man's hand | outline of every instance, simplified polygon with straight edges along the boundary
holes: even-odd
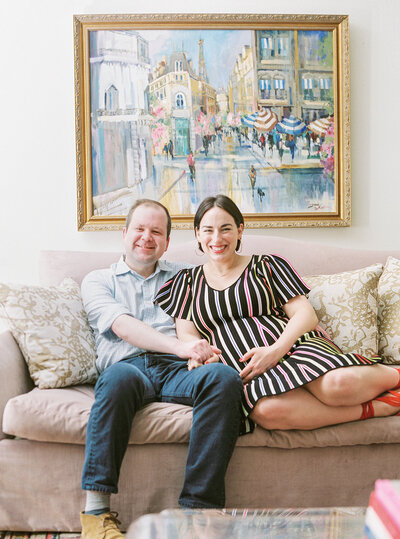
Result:
[[[201,366],[205,365],[203,364],[215,363],[219,362],[219,357],[217,354],[213,354],[210,358],[205,361],[204,363],[193,359],[189,359],[188,362],[188,369],[189,371]]]
[[[179,341],[179,344],[175,353],[177,356],[183,359],[190,359],[196,362],[203,364],[212,357],[221,353],[221,350],[210,344],[204,339],[197,339],[199,340],[183,341]]]
[[[249,362],[240,373],[242,379],[244,384],[248,383],[254,378],[262,374],[277,364],[282,356],[280,351],[273,345],[268,347],[261,347],[253,348],[244,355],[240,360],[242,362],[249,361]]]

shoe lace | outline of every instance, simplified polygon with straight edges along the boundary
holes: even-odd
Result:
[[[112,511],[104,518],[103,523],[103,527],[106,529],[112,528],[116,526],[118,526],[122,523],[118,520],[118,512]]]

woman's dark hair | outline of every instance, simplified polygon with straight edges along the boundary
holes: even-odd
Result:
[[[194,228],[195,232],[199,229],[201,221],[206,212],[207,212],[214,207],[218,207],[224,210],[232,216],[237,227],[239,228],[242,223],[244,226],[244,220],[243,216],[241,212],[235,203],[228,197],[222,194],[219,194],[214,197],[208,197],[203,200],[200,204],[196,212],[194,219]],[[236,251],[239,250],[241,242],[238,240],[236,248]],[[200,242],[198,245],[199,250],[203,252]]]

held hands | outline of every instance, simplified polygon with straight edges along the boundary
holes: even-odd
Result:
[[[203,364],[215,363],[219,362],[219,358],[218,354],[214,353],[210,358],[203,362],[195,360],[190,358],[188,361],[188,370],[190,371],[196,368],[205,365]]]
[[[253,348],[246,353],[240,360],[242,362],[249,361],[249,362],[240,373],[242,379],[244,384],[248,383],[254,378],[262,374],[276,365],[282,357],[282,354],[276,346],[272,345],[268,347],[261,347]]]
[[[204,339],[197,339],[199,340],[185,341],[179,341],[178,351],[177,349],[175,354],[184,359],[188,358],[188,365],[189,371],[206,363],[219,361],[218,356],[222,351],[210,344]]]

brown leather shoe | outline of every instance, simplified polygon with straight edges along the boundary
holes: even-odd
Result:
[[[114,512],[108,512],[100,515],[96,515],[81,513],[80,515],[82,530],[81,539],[114,539],[123,538],[124,536],[119,529],[120,521],[117,519],[118,513]]]

